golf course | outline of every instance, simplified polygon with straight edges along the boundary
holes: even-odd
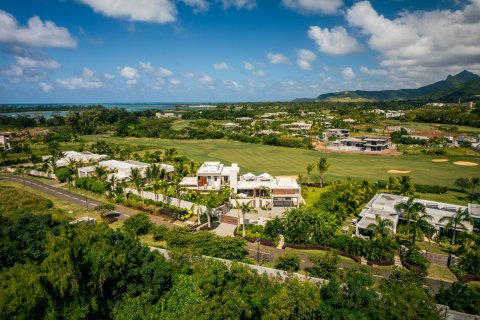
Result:
[[[320,157],[325,157],[331,165],[326,175],[326,179],[366,178],[370,180],[387,179],[391,176],[398,176],[404,174],[408,174],[414,182],[435,185],[453,186],[454,181],[460,177],[480,176],[480,164],[480,157],[426,156],[427,155],[397,156],[367,155],[342,153],[324,153],[316,151],[244,143],[227,140],[174,140],[150,138],[137,138],[111,137],[96,135],[82,136],[85,141],[93,143],[97,141],[103,140],[109,143],[122,144],[143,145],[150,146],[154,149],[174,147],[178,152],[196,161],[218,161],[228,164],[234,162],[238,163],[243,173],[251,172],[256,174],[268,172],[274,175],[293,175],[306,174],[306,165],[311,162],[317,162]],[[466,162],[475,164],[470,166],[454,164],[454,162]],[[435,162],[431,160],[442,158],[442,162]],[[314,170],[311,174],[318,174]]]

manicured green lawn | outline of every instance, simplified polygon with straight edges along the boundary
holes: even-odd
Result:
[[[305,254],[317,257],[321,257],[326,255],[328,251],[318,250],[304,249],[288,248],[289,247],[285,248],[285,252],[291,254]],[[353,262],[353,260],[349,258],[343,256],[339,256],[341,261],[349,262]]]
[[[227,164],[237,162],[241,168],[243,173],[251,172],[256,173],[268,172],[275,175],[291,175],[306,174],[306,165],[311,162],[317,162],[320,157],[326,157],[331,165],[329,170],[326,174],[327,179],[363,178],[371,180],[386,179],[391,176],[399,176],[402,174],[390,174],[386,172],[391,169],[404,170],[414,170],[410,175],[415,183],[435,184],[449,186],[453,186],[453,182],[459,177],[480,176],[480,166],[470,167],[454,165],[452,162],[460,160],[480,162],[480,157],[447,157],[450,162],[442,163],[435,163],[430,160],[440,157],[423,155],[409,156],[392,156],[370,155],[338,153],[325,153],[309,150],[251,144],[225,140],[173,140],[149,138],[129,138],[111,137],[94,136],[82,136],[87,142],[95,142],[99,140],[120,144],[124,143],[140,145],[149,145],[153,148],[165,147],[174,147],[182,154],[197,161],[220,161]]]
[[[428,277],[439,279],[452,282],[457,281],[457,280],[456,276],[452,273],[448,267],[443,265],[435,264],[431,263],[428,269]]]
[[[434,242],[418,241],[417,240],[416,244],[420,249],[425,250],[432,253],[439,254],[449,254],[448,250],[444,248],[440,247],[441,246]]]
[[[329,190],[331,188],[327,186],[327,187],[322,188],[308,187],[303,186],[305,187],[302,187],[302,191],[305,190],[305,194],[303,194],[304,199],[307,207],[311,207],[312,206],[319,201],[321,194]]]

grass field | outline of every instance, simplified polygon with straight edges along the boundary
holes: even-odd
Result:
[[[148,145],[154,148],[165,147],[174,147],[182,154],[196,161],[220,161],[227,164],[234,162],[239,163],[243,173],[251,172],[256,173],[268,172],[275,175],[291,175],[306,174],[306,165],[311,162],[317,162],[320,157],[326,157],[331,165],[325,177],[329,179],[361,178],[372,180],[387,179],[390,175],[387,171],[391,169],[414,171],[410,175],[415,183],[435,184],[449,186],[453,186],[453,182],[460,177],[480,176],[480,166],[470,167],[453,165],[452,162],[462,160],[480,162],[480,157],[447,157],[450,162],[442,163],[434,163],[430,160],[439,157],[422,155],[408,156],[392,156],[370,155],[338,153],[322,153],[317,151],[252,144],[226,140],[173,140],[149,138],[127,138],[113,137],[103,138],[99,136],[82,136],[87,142],[95,142],[99,140],[104,140],[110,143],[125,143],[137,145]]]
[[[20,209],[25,208],[26,212],[35,213],[37,209],[42,213],[52,213],[55,218],[62,220],[64,219],[71,220],[85,215],[85,209],[81,207],[62,200],[58,198],[27,186],[24,186],[20,183],[13,182],[4,180],[0,180],[0,187],[14,187],[16,198],[15,203]],[[42,199],[47,199],[53,202],[54,208],[59,210],[49,210],[51,209],[40,210]],[[13,199],[0,199],[2,203],[1,207]],[[5,196],[9,195],[11,198],[11,193],[5,194]]]
[[[428,269],[428,277],[439,279],[452,282],[457,281],[457,280],[456,276],[452,273],[448,267],[443,265],[435,264],[431,263]]]

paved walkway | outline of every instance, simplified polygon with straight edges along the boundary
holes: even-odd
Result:
[[[236,227],[236,225],[225,223],[220,223],[218,226],[218,227],[211,231],[213,233],[219,236],[225,237],[228,236],[234,237],[236,235],[234,234]]]

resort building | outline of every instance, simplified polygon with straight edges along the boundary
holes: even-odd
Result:
[[[172,113],[157,113],[155,114],[156,118],[176,118],[177,116],[176,114]]]
[[[401,212],[395,208],[400,203],[406,203],[409,198],[404,196],[382,193],[374,196],[370,201],[363,209],[360,214],[360,219],[356,225],[356,235],[365,235],[367,227],[371,224],[376,224],[376,216],[380,216],[383,219],[391,220],[393,224],[393,233],[396,233],[399,222],[407,223],[407,218],[403,216]],[[463,210],[469,210],[474,220],[474,224],[465,223],[467,230],[459,229],[457,231],[474,231],[474,227],[478,232],[480,225],[480,205],[469,204],[469,207],[445,203],[418,199],[417,202],[422,203],[426,208],[427,214],[433,216],[430,222],[439,233],[445,226],[446,222],[439,222],[444,217],[450,217],[455,215],[458,209]]]
[[[385,112],[385,118],[399,118],[405,116],[405,112],[404,112],[401,110],[397,111],[393,111],[389,110],[390,111]]]
[[[195,177],[185,177],[179,184],[184,187],[201,193],[210,192],[218,192],[224,187],[229,187],[232,191],[232,205],[236,205],[236,203],[245,203],[249,202],[253,208],[259,208],[267,206],[280,207],[298,207],[303,201],[301,194],[301,189],[295,179],[291,178],[276,178],[266,173],[257,176],[251,173],[240,175],[240,169],[238,164],[234,163],[230,166],[225,166],[219,162],[205,162],[198,170]]]

